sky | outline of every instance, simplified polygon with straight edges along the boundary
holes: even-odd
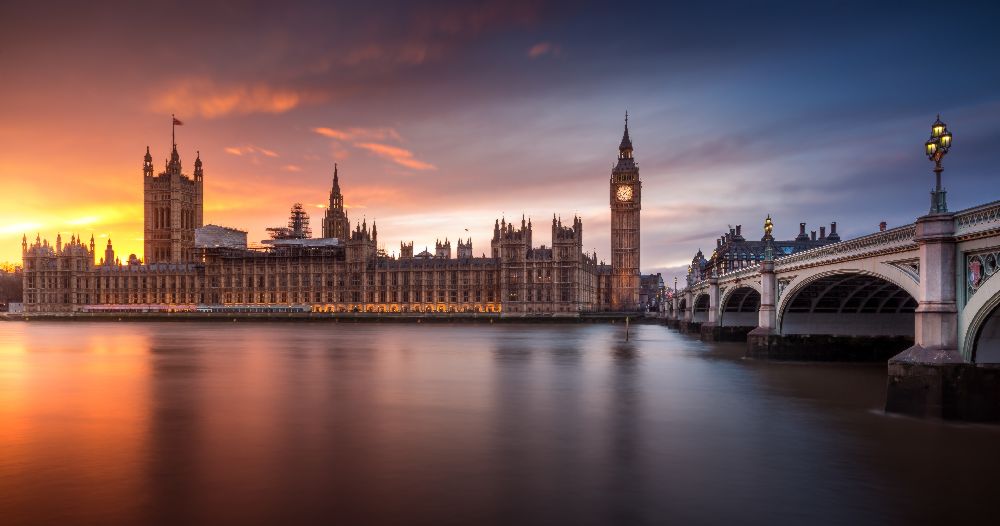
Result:
[[[681,275],[697,249],[712,250],[715,238],[738,223],[747,237],[756,237],[769,213],[778,238],[793,238],[803,220],[812,231],[835,220],[844,239],[870,233],[884,220],[891,226],[908,223],[927,211],[933,174],[921,147],[938,112],[956,137],[943,174],[951,210],[963,209],[1000,198],[996,167],[1000,161],[1000,33],[995,27],[1000,9],[989,2],[560,2],[503,0],[482,2],[212,2],[194,2],[2,2],[0,10],[0,261],[19,261],[21,236],[94,235],[102,246],[110,236],[119,255],[142,254],[142,156],[149,145],[158,171],[169,154],[171,113],[183,122],[176,139],[186,174],[199,151],[205,170],[205,222],[245,229],[252,241],[265,238],[265,227],[285,224],[292,203],[304,203],[318,235],[336,161],[350,219],[377,221],[380,245],[397,254],[400,241],[413,241],[418,251],[439,239],[472,237],[475,253],[487,252],[495,219],[533,218],[536,244],[548,244],[552,214],[583,217],[585,250],[610,260],[609,182],[626,111],[642,182],[641,271]]]

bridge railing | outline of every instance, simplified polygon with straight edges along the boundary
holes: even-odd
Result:
[[[1000,228],[1000,201],[993,202],[960,211],[955,214],[955,221],[956,235],[961,237],[993,229]]]
[[[913,239],[915,234],[915,225],[911,224],[864,236],[799,252],[775,259],[775,269],[784,268],[807,262],[815,262],[827,259],[839,259],[854,256],[867,256],[877,253],[905,250],[916,248],[916,244]]]
[[[779,257],[775,259],[775,269],[784,269],[806,263],[812,263],[830,259],[850,259],[854,257],[864,257],[879,253],[902,251],[916,248],[917,244],[913,239],[916,231],[915,223],[892,229]],[[963,237],[1000,229],[1000,200],[955,212],[956,236]],[[759,264],[723,273],[718,279],[728,281],[756,275],[759,271]],[[699,288],[704,285],[704,279],[678,292],[682,292],[688,288]]]
[[[724,280],[731,281],[729,280],[740,279],[746,277],[754,276],[758,274],[760,270],[760,263],[742,268],[728,271],[719,276],[720,281]]]

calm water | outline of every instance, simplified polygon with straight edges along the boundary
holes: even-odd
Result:
[[[885,366],[766,363],[743,360],[741,344],[705,344],[658,326],[637,326],[625,344],[621,325],[440,325],[244,323],[7,323],[0,323],[0,524],[19,524],[763,524],[939,524],[993,518],[1000,475],[1000,428],[928,422],[882,415]]]

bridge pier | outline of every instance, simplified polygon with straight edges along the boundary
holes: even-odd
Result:
[[[914,240],[918,243],[920,258],[920,274],[919,305],[915,313],[915,332],[914,345],[889,360],[885,411],[927,417],[970,419],[980,419],[992,412],[979,401],[977,393],[985,394],[982,383],[995,385],[996,373],[988,370],[985,374],[979,374],[979,368],[967,363],[958,350],[958,326],[955,222],[953,213],[936,213],[917,218]],[[992,413],[999,412],[994,397]]]
[[[912,339],[902,336],[847,336],[825,335],[803,335],[755,334],[751,333],[747,339],[748,345],[746,357],[758,359],[800,361],[838,361],[861,362],[883,362],[912,344]]]
[[[701,327],[703,324],[702,322],[688,321],[682,321],[678,327],[679,331],[683,334],[700,334]]]
[[[717,341],[720,327],[718,318],[719,302],[719,294],[718,279],[713,270],[713,275],[707,279],[708,286],[709,306],[707,317],[707,321],[701,324],[698,332],[701,339],[707,341]]]
[[[746,326],[725,326],[721,325],[709,326],[702,325],[701,330],[701,339],[705,341],[727,341],[746,342],[748,338],[748,334],[757,327]]]
[[[675,287],[674,292],[671,298],[671,308],[669,312],[665,321],[665,326],[672,328],[677,328],[678,326],[679,313],[678,312],[678,300],[676,286],[676,278],[675,280]]]
[[[777,335],[776,318],[776,307],[777,283],[773,260],[767,259],[761,262],[760,272],[761,278],[761,300],[758,312],[758,326],[747,334],[747,357],[760,358],[769,358],[771,348],[777,345],[781,337]]]

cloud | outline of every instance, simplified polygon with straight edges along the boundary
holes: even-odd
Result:
[[[345,141],[364,140],[385,140],[389,139],[393,140],[400,141],[401,137],[395,129],[390,127],[366,128],[355,127],[346,129],[334,129],[326,127],[318,127],[311,129],[316,133],[327,137]]]
[[[239,84],[220,86],[210,80],[184,80],[169,89],[156,95],[152,104],[152,111],[182,115],[196,114],[209,119],[235,114],[242,115],[256,113],[284,113],[298,106],[306,100],[315,98],[291,89],[275,88],[262,83],[254,84]]]
[[[527,54],[530,59],[535,59],[545,55],[559,56],[560,52],[560,48],[548,42],[541,42],[536,44],[529,49]]]
[[[301,172],[302,168],[300,166],[292,164],[282,166],[282,170],[290,172]]]
[[[414,158],[411,151],[401,148],[383,144],[370,143],[355,143],[354,146],[367,150],[377,155],[388,159],[402,166],[417,170],[435,170],[436,166]]]
[[[232,155],[239,156],[254,154],[258,154],[273,158],[280,157],[278,153],[272,150],[267,149],[251,145],[244,146],[236,146],[224,148],[224,151]]]
[[[411,151],[400,147],[373,141],[402,141],[402,136],[392,127],[381,127],[367,128],[355,127],[344,129],[337,129],[326,127],[316,127],[311,130],[322,136],[349,143],[353,147],[368,151],[402,166],[417,170],[436,170],[435,165],[416,159]],[[334,154],[339,158],[347,158],[348,152],[341,148],[334,148]]]

